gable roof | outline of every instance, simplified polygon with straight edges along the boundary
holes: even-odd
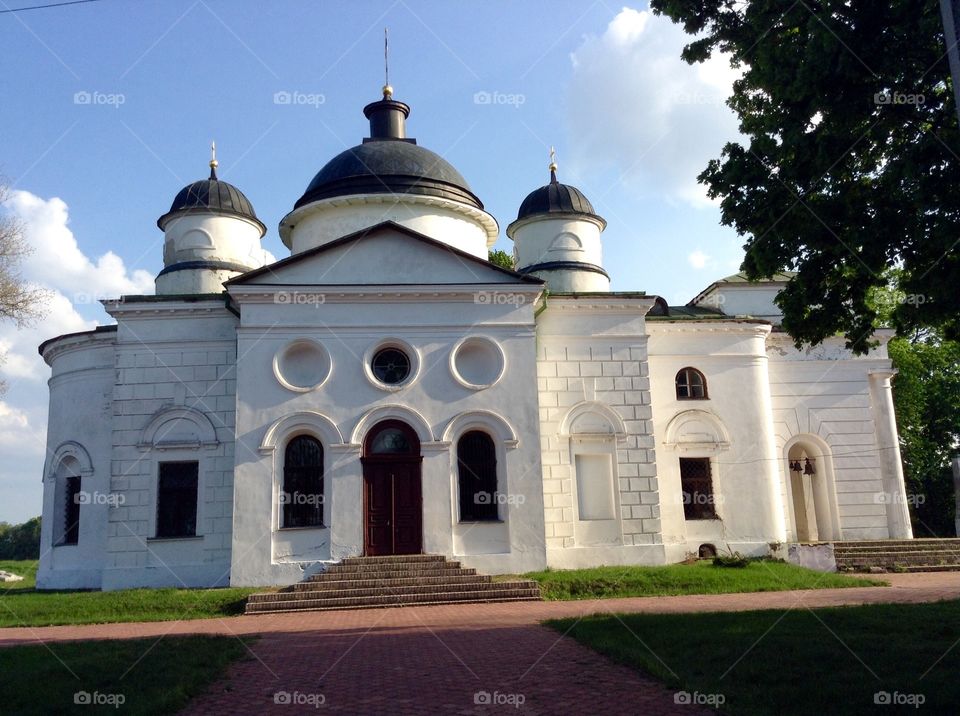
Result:
[[[259,279],[268,275],[279,278],[278,274],[298,265],[326,254],[332,253],[350,244],[380,236],[387,232],[401,234],[423,246],[429,251],[435,251],[455,257],[462,265],[474,265],[498,277],[500,282],[509,283],[523,283],[537,285],[546,284],[541,279],[506,269],[392,221],[386,221],[374,226],[347,235],[336,240],[280,260],[272,264],[247,272],[224,283],[226,287],[260,283]],[[431,284],[431,281],[414,281],[393,280],[386,282],[372,282],[367,285]],[[476,281],[475,283],[492,283],[490,281]],[[338,285],[332,281],[324,285]],[[459,281],[455,283],[474,283]],[[440,285],[440,281],[433,285]],[[263,281],[268,284],[273,282]]]
[[[791,279],[797,275],[797,271],[775,273],[771,278],[762,278],[755,280],[749,280],[743,271],[717,280],[712,283],[696,295],[692,300],[688,302],[687,306],[696,306],[699,301],[714,290],[723,285],[753,285],[776,284],[783,284],[788,283]]]

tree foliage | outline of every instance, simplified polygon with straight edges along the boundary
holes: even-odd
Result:
[[[960,338],[960,186],[960,140],[938,3],[927,0],[783,2],[779,0],[650,0],[653,11],[667,15],[694,36],[681,55],[690,63],[702,62],[717,52],[727,53],[742,72],[727,103],[738,115],[742,140],[727,144],[699,177],[711,197],[721,200],[722,221],[746,237],[744,269],[750,278],[768,277],[780,271],[798,271],[776,301],[784,313],[783,325],[799,345],[817,342],[843,332],[850,347],[859,353],[869,349],[877,312],[868,299],[870,290],[885,283],[885,268],[901,267],[899,290],[915,300],[901,302],[893,313],[894,324],[902,333],[924,326],[940,328],[947,338]]]
[[[16,560],[39,559],[40,541],[41,517],[35,517],[22,524],[14,525],[4,522],[0,522],[0,560]]]
[[[514,270],[514,262],[512,257],[506,252],[502,250],[490,250],[488,256],[488,260],[492,263],[503,268]]]
[[[936,336],[927,336],[915,341],[897,337],[888,344],[889,353],[899,372],[894,383],[894,399],[908,494],[917,497],[911,504],[915,536],[953,536],[955,532],[955,503],[951,460],[960,446],[960,343],[941,339]]]

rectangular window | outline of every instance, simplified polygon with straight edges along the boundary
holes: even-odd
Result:
[[[680,458],[681,485],[685,519],[690,520],[716,519],[710,461],[709,458]]]
[[[78,544],[79,534],[80,502],[81,479],[78,475],[65,478],[64,503],[64,514],[63,537],[61,544],[72,545]]]
[[[160,463],[158,480],[156,537],[161,538],[191,537],[196,535],[197,502],[198,498],[198,475],[199,463],[195,461],[189,462],[174,462]]]

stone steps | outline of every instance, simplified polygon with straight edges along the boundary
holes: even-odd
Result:
[[[299,583],[278,591],[253,594],[248,598],[245,611],[249,614],[315,610],[368,608],[411,605],[540,600],[540,591],[536,582],[525,580],[494,582],[490,576],[477,574],[476,570],[461,567],[459,562],[449,560],[439,555],[405,555],[401,556],[348,558]]]
[[[931,539],[897,540],[874,540],[858,542],[834,542],[834,556],[838,570],[873,571],[891,570],[916,572],[921,571],[949,571],[960,570],[960,539],[935,538]]]

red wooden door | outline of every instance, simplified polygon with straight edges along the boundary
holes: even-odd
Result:
[[[367,456],[363,458],[365,526],[365,554],[369,556],[400,554],[419,554],[422,550],[422,514],[421,459],[416,434],[405,425],[396,421],[385,421],[373,429],[367,443]]]

